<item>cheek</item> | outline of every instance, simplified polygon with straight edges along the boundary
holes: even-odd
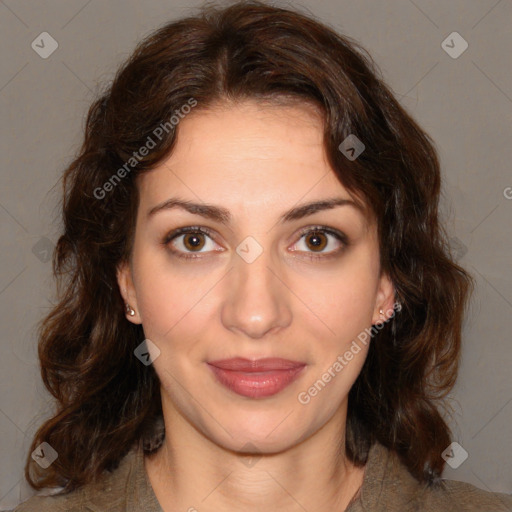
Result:
[[[185,272],[164,255],[160,254],[152,254],[148,252],[134,261],[134,266],[137,270],[136,278],[137,302],[142,318],[145,335],[150,339],[164,343],[172,342],[174,347],[178,348],[177,344],[193,347],[194,341],[204,337],[205,327],[211,322],[212,310],[212,289],[219,277],[213,273],[197,275],[190,272]]]
[[[293,289],[303,306],[300,306],[304,313],[302,322],[307,322],[310,331],[322,336],[326,340],[332,340],[332,344],[337,346],[351,341],[354,337],[371,324],[378,280],[377,274],[378,270],[372,264],[372,259],[362,253],[354,254],[352,258],[347,258],[338,268],[321,276],[317,274],[315,276],[304,274],[296,282]]]
[[[133,260],[135,285],[137,296],[137,303],[142,319],[145,332],[149,338],[159,336],[171,328],[179,318],[179,314],[190,297],[190,293],[178,273],[170,271],[170,264],[159,251],[135,251]]]

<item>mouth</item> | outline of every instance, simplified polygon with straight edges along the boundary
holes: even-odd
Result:
[[[306,367],[306,363],[277,358],[268,358],[253,360],[238,358],[233,358],[208,362],[207,363],[219,383],[239,395],[251,398],[263,398],[275,395],[284,389],[297,379]]]

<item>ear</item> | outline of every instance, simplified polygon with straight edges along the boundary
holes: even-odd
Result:
[[[137,302],[135,288],[133,283],[132,272],[129,262],[124,261],[119,264],[116,272],[118,285],[125,304],[128,304],[135,313],[132,317],[126,310],[125,313],[126,319],[135,324],[141,324],[142,322]]]
[[[383,273],[380,278],[379,285],[376,298],[376,302],[372,320],[372,324],[376,324],[378,322],[384,322],[394,315],[395,295],[395,288],[391,280],[387,274]],[[383,314],[379,313],[382,308]]]

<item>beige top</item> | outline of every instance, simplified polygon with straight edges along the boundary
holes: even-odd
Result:
[[[389,511],[410,512],[508,512],[512,511],[512,495],[488,492],[466,483],[450,480],[443,480],[442,488],[430,489],[418,483],[394,454],[378,443],[371,448],[365,470],[363,484],[357,497],[344,512],[385,512]],[[111,473],[107,472],[101,482],[87,485],[66,495],[42,496],[33,496],[17,507],[13,512],[163,512],[151,486],[145,470],[142,443],[137,443],[122,460],[118,468]],[[197,505],[197,510],[204,508]]]

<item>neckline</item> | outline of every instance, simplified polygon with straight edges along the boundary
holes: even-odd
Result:
[[[346,508],[344,512],[359,512],[359,510],[372,511],[379,502],[379,497],[383,490],[383,478],[389,462],[389,452],[380,442],[375,442],[370,448],[364,472],[363,482]],[[147,512],[163,512],[150,481],[145,467],[143,443],[139,442],[134,451],[135,465],[128,491],[129,493],[127,507],[127,512],[137,512],[143,509]]]

